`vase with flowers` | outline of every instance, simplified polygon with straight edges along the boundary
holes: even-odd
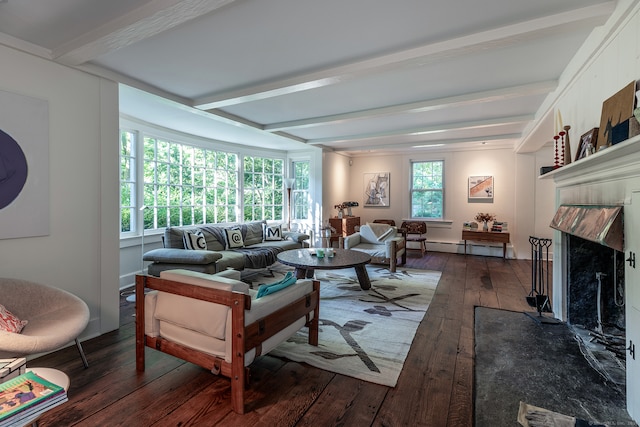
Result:
[[[487,231],[489,230],[488,223],[490,221],[495,221],[496,217],[494,214],[486,213],[478,213],[475,217],[474,219],[479,222],[483,222],[483,231]]]

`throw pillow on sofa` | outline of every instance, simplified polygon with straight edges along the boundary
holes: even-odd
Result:
[[[264,241],[279,241],[283,240],[282,235],[282,224],[272,225],[264,224]]]
[[[20,333],[23,328],[28,322],[27,320],[21,320],[8,310],[4,306],[0,304],[0,330],[8,332],[16,333]]]
[[[244,247],[243,237],[240,228],[229,228],[225,229],[225,233],[227,240],[227,246],[230,248],[239,248]]]
[[[202,231],[199,230],[194,233],[187,231],[184,232],[183,237],[183,241],[185,249],[192,250],[207,250],[207,246],[206,242],[205,237]]]

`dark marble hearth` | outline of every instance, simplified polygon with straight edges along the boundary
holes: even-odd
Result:
[[[547,324],[537,321],[524,313],[478,307],[475,312],[475,427],[518,426],[516,419],[521,401],[525,403],[590,422],[614,426],[636,426],[627,413],[624,388],[612,383],[594,369],[591,362],[584,352],[584,348],[576,339],[575,332],[564,323]]]

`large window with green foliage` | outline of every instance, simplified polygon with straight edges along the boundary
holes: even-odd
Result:
[[[244,172],[243,185],[243,205],[244,209],[243,218],[244,221],[260,220],[283,220],[284,166],[284,160],[271,158],[249,156],[245,156],[243,163]]]
[[[411,163],[411,218],[423,218],[442,219],[444,208],[444,161],[417,161]]]
[[[127,232],[135,231],[136,182],[136,157],[135,153],[136,143],[136,133],[129,131],[122,131],[120,135],[120,232]]]
[[[308,161],[296,161],[292,162],[292,176],[295,180],[292,192],[292,220],[304,220],[309,219],[310,211],[310,195],[309,191],[310,167],[310,162]]]
[[[161,229],[165,227],[207,223],[236,222],[256,220],[283,220],[285,207],[284,194],[285,158],[261,157],[202,148],[196,140],[193,144],[180,142],[150,133],[122,129],[120,133],[120,229],[122,233],[140,233],[143,225],[145,230]],[[309,162],[297,162],[292,171],[296,180],[296,218],[303,219],[308,215]]]
[[[235,153],[220,152],[192,146],[152,137],[144,136],[143,174],[144,178],[143,195],[144,229],[150,229],[213,222],[238,221],[238,176],[239,172],[238,157]]]

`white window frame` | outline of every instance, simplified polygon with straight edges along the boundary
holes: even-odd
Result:
[[[290,164],[290,175],[294,180],[294,185],[292,191],[292,195],[291,199],[292,207],[291,211],[292,215],[291,221],[309,221],[311,214],[310,185],[310,172],[311,164],[310,160],[293,160]],[[299,173],[298,165],[307,164],[307,172],[306,177]]]
[[[410,188],[409,207],[410,217],[413,219],[440,220],[444,220],[445,214],[445,160],[420,160],[418,161],[411,161],[410,170]],[[441,172],[440,176],[441,188],[418,188],[414,187],[414,167],[418,164],[424,164],[429,163],[433,164],[437,163],[441,163]],[[415,193],[441,193],[441,216],[435,217],[414,215],[415,211],[413,203]]]

